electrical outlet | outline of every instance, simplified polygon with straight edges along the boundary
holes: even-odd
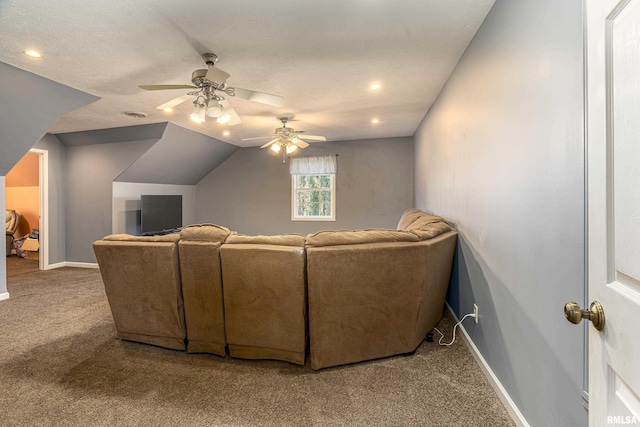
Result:
[[[478,308],[477,304],[474,303],[473,307],[474,309],[474,321],[477,325],[479,319],[478,318]]]

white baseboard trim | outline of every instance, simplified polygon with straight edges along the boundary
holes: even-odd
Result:
[[[60,262],[58,263],[45,265],[44,268],[44,270],[49,270],[65,267],[65,262]]]
[[[64,261],[66,262],[62,262],[48,265],[45,269],[47,270],[65,267],[81,268],[98,269],[99,267],[97,263],[74,262]]]
[[[4,300],[8,300],[10,298],[10,294],[7,292],[3,292],[5,293],[0,293],[0,301]]]
[[[463,340],[472,354],[494,390],[505,407],[507,411],[517,426],[524,427],[529,427],[528,423],[501,383],[476,346],[466,330],[463,324],[459,324],[459,328],[461,329]],[[459,320],[448,303],[446,305],[457,323]]]

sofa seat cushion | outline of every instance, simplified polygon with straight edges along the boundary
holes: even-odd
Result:
[[[321,231],[317,233],[306,235],[306,247],[317,247],[376,243],[403,242],[416,242],[420,240],[416,234],[407,231],[399,230],[371,229],[361,230]]]

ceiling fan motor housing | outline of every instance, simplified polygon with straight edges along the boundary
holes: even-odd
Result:
[[[207,81],[205,77],[206,77],[207,71],[206,69],[197,69],[199,70],[195,70],[192,74],[192,82],[195,86],[200,87],[202,87]]]
[[[283,128],[278,128],[275,130],[275,134],[278,135],[282,135],[286,136],[290,134],[294,133],[294,129],[286,127],[281,127]]]

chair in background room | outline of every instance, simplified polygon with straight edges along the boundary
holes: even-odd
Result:
[[[9,210],[5,210],[6,234],[6,256],[10,256],[15,233],[17,232],[19,224],[19,217],[18,213],[14,210]]]

